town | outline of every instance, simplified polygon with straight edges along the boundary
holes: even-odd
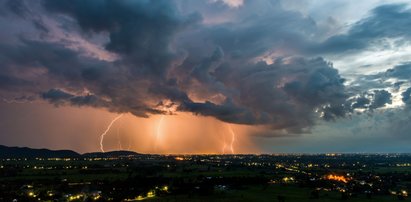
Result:
[[[410,201],[409,194],[411,187],[411,154],[285,154],[257,155],[148,155],[129,152],[115,155],[102,155],[55,158],[7,158],[0,160],[0,201],[137,201],[141,200],[158,201],[282,201],[391,201]]]

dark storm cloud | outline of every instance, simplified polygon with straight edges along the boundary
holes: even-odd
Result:
[[[226,122],[244,124],[267,124],[275,131],[290,133],[307,132],[321,116],[326,120],[334,120],[351,112],[353,108],[378,109],[391,102],[391,95],[386,91],[373,91],[371,100],[357,99],[352,105],[343,79],[333,65],[319,56],[312,59],[302,57],[298,54],[319,31],[317,25],[312,19],[297,12],[286,11],[273,0],[261,6],[263,1],[246,1],[245,6],[239,8],[235,20],[214,24],[202,23],[203,16],[198,12],[181,13],[174,1],[89,0],[44,0],[41,4],[44,13],[39,14],[43,20],[30,21],[38,32],[47,32],[47,36],[61,33],[53,31],[57,28],[47,23],[51,20],[60,26],[65,37],[73,35],[82,39],[93,39],[104,36],[108,39],[89,40],[97,46],[102,44],[102,50],[117,57],[113,60],[105,60],[88,55],[92,50],[85,45],[77,50],[70,41],[63,43],[55,39],[18,36],[16,44],[0,43],[1,61],[0,88],[5,91],[17,86],[56,105],[93,106],[120,113],[129,112],[137,116],[146,117],[152,114],[167,114],[171,108],[204,116],[211,116]],[[377,22],[388,17],[380,9],[408,14],[407,11],[398,7],[381,7],[374,10],[373,15],[354,26],[344,40],[354,37],[366,40],[389,34],[378,30],[374,37],[366,37],[366,29],[373,29],[371,21]],[[13,12],[29,20],[31,15],[24,15],[24,0],[9,4]],[[282,51],[295,56],[274,58],[273,63],[261,61],[260,56]],[[338,40],[331,38],[318,49],[329,47],[330,51],[337,50]],[[349,47],[362,47],[354,39]],[[71,22],[70,26],[64,26],[66,22]]]
[[[83,106],[102,107],[107,107],[108,103],[104,101],[99,99],[97,96],[88,94],[89,95],[77,95],[71,94],[60,89],[50,89],[50,90],[41,94],[42,98],[49,101],[49,102],[59,106],[59,105],[68,104],[76,106]]]
[[[0,77],[1,82],[0,90],[13,92],[20,91],[26,96],[32,96],[41,92],[46,91],[51,87],[63,87],[75,91],[83,91],[83,88],[90,88],[101,91],[103,87],[97,86],[104,83],[94,85],[97,80],[107,78],[108,74],[113,72],[111,65],[95,59],[85,57],[80,55],[76,52],[61,45],[53,43],[29,40],[21,38],[20,44],[12,45],[0,45],[0,50],[4,53],[0,56],[1,68],[2,72],[9,75],[8,77]]]
[[[347,51],[359,51],[374,45],[383,45],[384,43],[383,38],[390,38],[395,39],[399,38],[402,40],[398,44],[406,42],[411,38],[411,11],[406,4],[391,4],[379,6],[372,10],[370,16],[361,20],[353,25],[346,34],[333,36],[322,43],[313,47],[313,48],[308,51],[313,51],[319,53],[341,53]]]
[[[411,127],[409,123],[411,120],[411,114],[409,110],[397,109],[391,109],[393,110],[388,110],[384,111],[380,114],[376,115],[371,118],[375,120],[375,123],[376,124],[370,127],[375,128],[375,126],[376,125],[380,131],[376,131],[376,133],[381,133],[385,135],[388,134],[392,137],[394,137],[398,138],[403,141],[409,141],[410,139],[410,135],[409,131],[411,130]]]
[[[210,57],[204,58],[203,61],[194,67],[191,71],[191,76],[200,82],[206,83],[210,82],[214,82],[213,76],[209,74],[214,63],[221,61],[224,55],[224,54],[221,48],[217,48]]]
[[[220,120],[227,122],[243,124],[265,124],[269,123],[268,119],[264,119],[264,117],[260,117],[257,119],[251,112],[251,111],[244,108],[239,107],[232,103],[232,102],[228,100],[224,103],[219,105],[211,102],[207,101],[203,103],[187,102],[182,103],[177,109],[181,111],[186,111],[193,112],[194,114],[206,116],[211,116],[215,117]]]
[[[0,86],[1,90],[8,91],[15,89],[25,89],[27,94],[39,93],[51,103],[59,104],[70,104],[78,106],[83,106],[104,107],[111,111],[124,112],[130,112],[136,115],[145,116],[147,106],[143,103],[139,104],[135,104],[129,103],[132,99],[138,103],[140,102],[140,95],[136,94],[130,97],[125,92],[132,93],[138,89],[126,89],[127,85],[138,84],[132,81],[127,83],[127,75],[124,75],[122,65],[114,62],[110,63],[84,56],[59,44],[45,42],[33,41],[22,39],[21,44],[13,46],[0,46],[5,52],[0,57],[2,71],[11,75],[15,74],[21,77],[21,72],[40,71],[39,75],[33,78],[16,79],[6,78],[1,79],[4,84]],[[94,94],[92,95],[76,96],[64,93],[64,91],[53,89],[49,91],[50,87],[67,89],[71,92],[82,93],[86,89]],[[123,96],[119,95],[126,94]]]
[[[0,89],[11,88],[18,86],[27,85],[29,85],[29,82],[25,81],[25,80],[13,77],[6,75],[0,75]]]
[[[371,112],[376,109],[381,108],[386,106],[386,104],[392,104],[392,97],[391,93],[386,90],[374,90],[370,92],[367,92],[356,98],[351,100],[352,104],[352,109],[363,109],[367,111],[371,111]]]
[[[42,97],[45,99],[52,101],[50,102],[55,102],[64,101],[73,97],[75,96],[71,94],[63,91],[59,89],[50,89],[50,90],[44,93],[42,93]]]
[[[363,96],[356,98],[353,105],[352,104],[352,108],[356,109],[360,108],[365,109],[363,108],[367,108],[370,103],[370,100],[367,98]]]
[[[388,69],[383,76],[388,77],[400,79],[411,80],[411,64],[409,63],[404,63],[406,64],[402,64],[398,65],[391,69]]]
[[[248,58],[260,56],[270,50],[282,49],[285,50],[298,50],[302,43],[305,43],[305,35],[310,34],[315,35],[317,30],[315,23],[312,19],[304,17],[300,14],[294,12],[281,10],[277,4],[269,6],[272,10],[270,12],[251,15],[234,24],[229,23],[210,28],[208,31],[209,37],[215,43],[222,47],[225,52],[236,58],[246,57]]]
[[[403,62],[403,63],[396,65],[392,68],[388,69],[385,71],[379,73],[361,76],[354,82],[355,86],[354,88],[359,88],[360,85],[361,90],[374,89],[388,89],[392,88],[394,92],[402,91],[402,101],[407,105],[410,103],[408,98],[411,91],[410,89],[403,90],[402,86],[408,86],[411,82],[411,66],[409,62]],[[392,104],[392,97],[391,93],[386,90],[374,90],[374,91],[362,93],[368,96],[368,97],[361,96],[352,101],[355,103],[351,106],[354,108],[366,108],[371,110],[383,107],[387,104]]]
[[[385,71],[374,74],[366,75],[360,77],[360,79],[359,83],[364,84],[374,85],[371,87],[380,87],[378,88],[386,87],[386,84],[383,83],[387,80],[392,79],[398,80],[394,83],[394,87],[397,87],[402,85],[406,83],[406,81],[411,81],[411,64],[408,60],[408,62],[403,62],[393,67],[388,69]]]
[[[387,104],[391,104],[392,102],[392,96],[388,91],[384,90],[375,90],[373,96],[373,100],[370,106],[370,109],[376,109],[384,106]]]
[[[2,68],[7,69],[11,69],[17,65],[23,68],[27,67],[28,68],[39,66],[45,67],[54,76],[56,76],[70,80],[80,80],[82,76],[83,72],[93,68],[102,67],[107,65],[99,61],[83,57],[74,51],[66,48],[60,45],[46,42],[28,40],[21,38],[21,44],[17,44],[13,46],[0,46],[0,50],[4,53],[0,57],[0,61],[2,64]]]
[[[22,0],[16,0],[12,1],[8,1],[3,5],[6,7],[12,12],[16,14],[21,16],[25,16],[29,11],[26,6],[24,1]]]
[[[153,72],[157,81],[149,85],[148,91],[158,97],[180,103],[178,110],[187,111],[206,116],[213,116],[223,121],[246,124],[272,124],[277,129],[290,129],[295,131],[311,126],[315,121],[314,108],[320,108],[326,113],[326,117],[335,117],[344,116],[344,112],[336,109],[345,101],[343,82],[337,71],[321,59],[316,60],[292,59],[291,64],[285,65],[281,60],[272,65],[254,64],[249,60],[274,47],[284,46],[284,40],[290,46],[303,38],[304,33],[315,31],[315,25],[312,20],[294,12],[284,11],[272,4],[271,7],[279,12],[268,12],[261,15],[248,16],[239,24],[229,24],[215,27],[201,28],[204,33],[198,35],[212,40],[214,44],[218,47],[211,56],[198,56],[190,52],[184,61],[189,61],[194,57],[200,57],[199,61],[181,67],[189,71],[188,80],[194,79],[204,87],[212,89],[225,96],[225,101],[220,104],[208,101],[202,102],[194,102],[178,87],[187,88],[179,74],[175,83],[163,78],[170,65],[170,60],[175,59],[176,55],[169,49],[173,34],[198,19],[197,15],[191,15],[187,17],[175,16],[177,12],[170,1],[151,1],[134,3],[127,1],[111,2],[107,1],[91,2],[85,3],[81,1],[70,2],[64,1],[46,1],[45,6],[50,10],[69,14],[76,19],[84,31],[109,31],[110,40],[105,49],[122,55],[128,61],[136,62],[131,70],[137,80],[144,71]],[[230,61],[223,62],[225,53],[238,60],[242,61],[243,65],[234,67]],[[229,75],[221,74],[225,68],[229,68]],[[289,23],[283,23],[279,19],[289,19]],[[283,79],[285,84],[279,84]],[[284,85],[279,88],[275,85]]]
[[[378,74],[375,76],[380,76],[381,78],[388,79],[395,79],[400,80],[394,84],[394,88],[398,90],[399,90],[401,86],[406,85],[411,83],[411,66],[410,62],[408,62],[401,64],[397,65],[383,73]],[[402,99],[401,99],[408,109],[411,104],[411,100],[410,98],[411,92],[411,88],[407,88],[406,90],[401,93]]]
[[[44,4],[47,9],[51,11],[67,14],[73,17],[84,31],[89,33],[96,32],[109,32],[109,41],[105,46],[106,49],[120,54],[136,67],[138,73],[144,72],[153,74],[157,77],[166,74],[166,69],[174,56],[170,46],[174,36],[179,31],[200,19],[198,15],[183,16],[179,15],[178,11],[172,1],[165,0],[151,1],[138,1],[122,0],[118,1],[102,0],[93,0],[89,1],[75,0],[44,0]]]
[[[335,69],[328,63],[321,58],[309,60],[301,58],[293,58],[286,61],[279,60],[270,65],[262,62],[255,64],[251,63],[234,66],[227,64],[223,64],[216,68],[213,74],[216,80],[224,84],[227,89],[234,89],[237,93],[220,105],[208,102],[200,103],[184,103],[180,106],[180,110],[193,112],[197,114],[212,116],[224,121],[247,124],[271,124],[273,129],[286,130],[290,132],[300,132],[304,129],[309,129],[318,117],[314,111],[317,110],[324,113],[324,118],[328,119],[332,119],[345,116],[347,109],[344,108],[346,97],[344,90],[343,80]]]
[[[407,90],[402,93],[402,101],[408,106],[410,106],[411,104],[411,88],[408,88]]]
[[[93,92],[93,96],[53,99],[49,99],[50,103],[56,101],[78,105],[103,106],[112,111],[123,112],[127,111],[139,116],[147,116],[147,113],[159,112],[146,104],[152,99],[177,99],[185,100],[187,96],[175,87],[171,86],[169,81],[164,76],[171,61],[176,58],[170,49],[173,34],[178,30],[189,24],[194,17],[183,18],[176,13],[174,6],[167,1],[155,1],[138,2],[126,1],[106,2],[98,1],[88,2],[83,5],[81,1],[45,1],[46,8],[57,12],[68,13],[74,17],[87,35],[102,31],[110,32],[110,39],[105,49],[121,54],[122,60],[111,62],[103,61],[87,57],[82,53],[69,48],[65,44],[26,39],[24,36],[19,38],[20,44],[4,45],[0,47],[5,54],[1,55],[2,68],[11,74],[18,65],[22,71],[29,71],[34,67],[47,70],[43,79],[47,80],[44,85],[38,86],[36,91],[46,91],[47,86],[67,89],[78,93],[85,90]],[[12,77],[4,77],[4,86],[9,83],[14,86]],[[100,104],[101,100],[107,100],[105,104]],[[37,85],[36,81],[29,81]]]

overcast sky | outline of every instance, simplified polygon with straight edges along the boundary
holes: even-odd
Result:
[[[392,0],[329,0],[205,0],[201,1],[181,0],[120,0],[116,1],[104,0],[0,0],[0,144],[11,146],[26,146],[38,148],[71,149],[81,152],[104,150],[128,149],[146,153],[261,153],[284,152],[411,152],[411,42],[411,7],[408,1]]]

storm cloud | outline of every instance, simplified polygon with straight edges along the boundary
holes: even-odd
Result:
[[[165,0],[147,1],[111,0],[44,0],[37,3],[22,1],[2,1],[2,3],[7,9],[0,22],[12,28],[6,20],[28,22],[35,37],[22,34],[20,28],[13,28],[12,32],[18,33],[12,42],[1,39],[0,44],[1,56],[0,91],[3,97],[12,98],[37,95],[38,99],[45,100],[56,105],[90,106],[118,113],[129,113],[141,117],[147,117],[153,114],[171,114],[181,112],[190,112],[197,115],[214,117],[224,122],[251,125],[266,125],[272,130],[295,134],[308,132],[321,119],[329,121],[345,117],[356,108],[363,108],[372,111],[392,103],[391,93],[385,90],[370,90],[368,97],[350,99],[355,93],[348,88],[342,75],[323,55],[367,48],[375,40],[384,37],[408,39],[410,11],[402,5],[391,5],[381,6],[371,11],[371,15],[352,26],[347,33],[333,36],[321,42],[322,30],[313,19],[298,12],[284,9],[279,1],[245,1],[243,5],[223,7],[230,15],[220,22],[213,22],[205,9],[196,8],[182,12],[181,2]],[[386,72],[391,77],[409,77],[402,71],[408,71],[408,64]],[[222,2],[202,2],[207,7],[217,6]],[[403,101],[408,102],[409,93],[404,93]],[[260,13],[257,8],[263,8]]]
[[[369,16],[357,22],[349,29],[347,33],[330,37],[322,43],[314,46],[308,51],[313,51],[317,53],[328,54],[336,54],[346,52],[357,52],[372,47],[379,49],[382,49],[388,45],[387,40],[391,39],[396,41],[396,45],[399,45],[403,43],[407,43],[411,37],[410,31],[411,23],[411,11],[406,4],[391,4],[387,5],[382,5],[375,8],[371,11]]]

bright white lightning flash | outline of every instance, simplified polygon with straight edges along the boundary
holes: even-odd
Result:
[[[223,148],[223,154],[227,153],[226,152],[227,147],[229,147],[230,153],[233,154],[235,153],[234,148],[234,143],[236,139],[236,135],[231,127],[231,125],[228,125],[228,128],[230,132],[231,136],[231,140],[229,146],[226,142],[226,138],[224,136],[223,141],[224,139]]]
[[[117,127],[117,135],[118,145],[120,150],[123,150],[121,140],[119,131],[119,127]]]
[[[100,148],[102,152],[105,152],[103,146],[104,137],[108,132],[114,123],[124,115],[122,114],[119,115],[112,120],[106,129],[100,136]]]
[[[162,129],[162,123],[164,119],[164,115],[162,115],[159,121],[157,126],[156,131],[154,150],[156,151],[157,149],[159,139],[162,137],[162,132],[161,127]]]
[[[230,147],[231,154],[234,154],[234,147],[233,145],[236,139],[236,135],[231,127],[231,125],[229,125],[229,129],[231,134],[231,138]]]

